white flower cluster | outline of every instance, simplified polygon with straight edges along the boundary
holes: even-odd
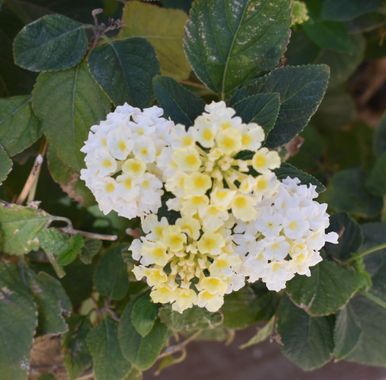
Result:
[[[192,126],[175,125],[172,121],[162,118],[163,110],[157,107],[140,110],[126,105],[119,107],[97,126],[93,126],[83,150],[87,169],[82,170],[81,177],[94,194],[103,212],[117,211],[119,215],[129,218],[140,217],[145,236],[134,240],[130,248],[134,258],[139,263],[133,268],[137,280],[145,278],[151,289],[151,296],[154,302],[171,303],[173,309],[180,312],[196,304],[213,312],[220,308],[224,300],[224,295],[241,288],[247,281],[254,282],[261,279],[270,290],[280,291],[296,273],[310,275],[309,268],[321,261],[320,250],[326,242],[337,243],[337,234],[324,232],[330,223],[326,211],[327,205],[316,202],[317,193],[314,186],[301,185],[299,179],[278,180],[273,170],[280,166],[280,158],[277,152],[261,146],[265,136],[263,128],[255,123],[244,123],[223,101],[205,106],[205,112],[196,118]],[[173,196],[166,203],[169,210],[179,211],[180,217],[172,224],[157,215],[165,189]],[[250,150],[250,159],[240,159],[240,153]]]
[[[310,276],[310,268],[323,260],[319,252],[326,242],[337,244],[338,235],[334,232],[324,233],[329,224],[329,217],[326,212],[327,204],[321,204],[313,200],[318,196],[314,185],[301,185],[299,178],[292,179],[288,177],[281,182],[275,180],[276,184],[268,194],[264,195],[256,207],[257,217],[254,221],[247,223],[236,223],[233,240],[237,245],[236,249],[239,254],[245,257],[241,271],[252,283],[260,279],[265,283],[268,289],[278,291],[285,288],[286,282],[294,277],[295,273]]]
[[[81,171],[81,177],[94,195],[102,211],[106,214],[113,210],[122,216],[130,219],[138,216],[142,216],[151,212],[156,213],[161,205],[161,197],[163,193],[163,186],[156,163],[161,152],[166,147],[171,128],[175,125],[171,121],[161,117],[163,113],[162,109],[156,106],[142,110],[126,105],[117,107],[115,111],[107,115],[107,119],[99,124],[92,126],[87,140],[81,151],[86,154],[85,158],[86,168]]]

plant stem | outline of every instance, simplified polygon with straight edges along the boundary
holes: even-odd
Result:
[[[194,333],[189,337],[185,340],[178,344],[168,347],[163,353],[158,356],[158,359],[164,358],[184,349],[187,345],[195,339],[201,334],[201,330],[198,331]]]
[[[73,235],[79,234],[80,235],[90,239],[106,241],[115,241],[119,238],[118,237],[117,235],[108,235],[95,233],[84,231],[78,230],[71,227],[62,227],[64,228],[60,228],[60,230],[68,234]]]
[[[356,261],[361,258],[363,258],[371,254],[386,248],[386,243],[381,244],[376,246],[374,246],[356,254],[345,262],[349,264]]]

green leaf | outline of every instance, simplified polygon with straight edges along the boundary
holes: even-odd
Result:
[[[103,245],[102,241],[98,240],[86,239],[84,245],[80,254],[80,260],[85,264],[91,264],[93,260],[93,259],[101,250]]]
[[[158,320],[157,320],[149,333],[143,338],[132,324],[132,304],[128,304],[125,309],[121,317],[118,330],[119,342],[124,357],[135,367],[141,370],[145,370],[149,368],[153,365],[167,341],[169,336],[168,330],[166,326]]]
[[[373,194],[379,196],[384,196],[386,193],[386,152],[378,157],[366,181],[366,186],[369,191]]]
[[[7,153],[4,149],[2,145],[0,145],[0,186],[7,177],[10,172],[11,172],[13,165],[12,161],[9,157]]]
[[[312,370],[320,367],[330,361],[334,347],[333,336],[333,320],[329,317],[312,317],[302,310],[294,305],[287,299],[283,299],[280,304],[277,329],[283,345],[282,351],[286,357],[304,370]]]
[[[386,325],[384,322],[386,318],[386,309],[375,303],[366,297],[359,296],[350,302],[349,306],[352,311],[354,320],[357,326],[359,326],[362,331],[359,338],[359,341],[354,348],[344,360],[353,361],[363,364],[386,367],[386,347],[384,343],[386,339]],[[352,329],[347,328],[347,333],[352,335]],[[346,337],[348,340],[350,337]]]
[[[194,0],[160,0],[160,2],[164,7],[169,8],[181,9],[187,12],[188,12],[192,4],[192,1]]]
[[[91,330],[87,338],[87,344],[93,360],[93,368],[96,380],[125,380],[131,369],[130,363],[123,356],[118,343],[118,323],[108,317],[106,317],[101,324]]]
[[[82,375],[84,371],[91,367],[92,361],[86,342],[86,338],[92,327],[91,324],[87,318],[76,315],[69,320],[69,331],[62,337],[62,345],[64,357],[64,363],[69,379],[70,380],[74,380]]]
[[[359,324],[358,318],[350,303],[339,312],[335,323],[334,334],[334,340],[335,346],[334,351],[334,355],[336,359],[341,360],[347,357],[355,348],[358,345],[362,332],[361,328]]]
[[[271,131],[275,124],[279,114],[280,106],[280,95],[277,93],[263,93],[259,94],[253,95],[239,101],[231,106],[236,110],[237,116],[241,117],[244,123],[254,122],[262,126],[266,135]]]
[[[325,192],[326,188],[321,182],[311,175],[303,171],[288,163],[283,163],[280,168],[276,169],[275,172],[276,176],[281,180],[289,177],[294,178],[298,178],[302,184],[308,185],[310,184],[316,186],[316,191],[319,193]]]
[[[97,47],[91,53],[88,61],[91,73],[106,92],[112,100],[115,105],[119,105],[128,102],[131,106],[146,107],[150,105],[153,96],[152,89],[152,78],[159,73],[159,65],[153,47],[144,38],[129,38],[124,40],[114,41],[110,40],[104,44]]]
[[[55,256],[57,259],[59,265],[64,266],[68,265],[72,262],[79,256],[82,249],[84,245],[84,239],[80,235],[70,236],[67,235],[54,228],[48,228],[41,231],[38,236],[40,243],[41,248],[46,252]]]
[[[255,288],[245,287],[238,291],[225,296],[225,301],[221,310],[224,316],[224,326],[233,329],[243,329],[254,324],[258,321],[265,320],[269,320],[275,312],[278,302],[278,298],[277,293],[268,291],[264,288],[258,288],[259,284],[253,287]]]
[[[29,363],[29,357],[35,331],[37,324],[37,310],[31,294],[24,285],[18,272],[18,268],[14,265],[0,264],[0,371],[2,378],[16,380],[26,380],[28,375]]]
[[[382,199],[372,195],[365,189],[365,179],[363,171],[359,169],[348,169],[336,173],[331,179],[326,191],[323,195],[323,200],[327,202],[331,208],[338,212],[347,212],[356,216],[367,218],[374,217],[380,213],[382,206]]]
[[[94,282],[97,290],[101,295],[113,300],[119,300],[125,297],[129,287],[127,268],[122,257],[122,253],[124,249],[124,245],[117,245],[108,249],[98,262],[94,274]]]
[[[73,169],[58,157],[55,151],[50,146],[47,155],[47,162],[49,171],[52,178],[68,196],[85,207],[95,205],[96,201],[90,190],[86,187],[85,183],[81,180],[79,172]]]
[[[310,20],[302,25],[302,27],[306,34],[310,39],[312,41],[320,47],[323,48],[334,50],[341,52],[351,52],[355,47],[354,41],[350,37],[346,25],[342,23],[329,21],[314,21]]]
[[[87,34],[85,30],[86,26],[80,23],[62,15],[47,15],[25,26],[18,34],[15,39],[13,44],[15,63],[22,68],[32,71],[42,71],[63,70],[75,66],[81,61],[87,50],[88,44]]]
[[[326,0],[323,2],[322,13],[322,19],[332,20],[345,21],[351,20],[357,17],[371,12],[376,10],[381,4],[383,0],[365,0],[367,1],[359,0]]]
[[[303,130],[312,116],[316,111],[323,98],[327,87],[329,75],[329,68],[324,65],[309,65],[305,66],[288,66],[274,70],[269,74],[253,81],[245,87],[239,90],[234,97],[237,99],[241,99],[249,95],[265,92],[279,93],[281,104],[279,115],[275,126],[268,135],[267,141],[267,145],[271,147],[276,147],[285,144]]]
[[[133,305],[131,315],[131,321],[134,327],[139,334],[143,337],[149,334],[153,327],[157,318],[158,314],[158,309],[157,305],[152,302],[148,294],[145,294],[136,300]]]
[[[182,45],[183,41],[184,26],[188,16],[182,11],[174,9],[164,9],[154,5],[131,1],[126,3],[123,10],[122,20],[123,25],[119,34],[118,38],[135,37],[142,37],[147,39],[154,47],[161,67],[161,73],[179,80],[188,79],[191,69],[185,57]]]
[[[332,257],[343,261],[351,257],[353,253],[356,253],[363,242],[363,233],[360,225],[346,213],[340,213],[333,215],[330,219],[330,225],[327,232],[333,231],[338,233],[339,237],[339,244],[326,243],[324,247],[325,252]]]
[[[185,335],[191,335],[200,330],[211,330],[221,325],[223,318],[220,312],[211,313],[205,309],[195,306],[180,313],[172,310],[171,305],[165,305],[160,308],[159,315],[160,319],[168,328],[174,332],[181,333]]]
[[[204,110],[205,104],[203,100],[171,78],[166,77],[156,76],[153,80],[153,86],[155,95],[159,105],[163,108],[166,116],[171,118],[176,123],[181,123],[187,126],[192,126],[196,117],[200,115]]]
[[[248,80],[264,72],[271,70],[277,66],[283,54],[289,39],[289,30],[291,18],[290,11],[290,4],[288,0],[278,0],[274,1],[266,0],[197,0],[193,4],[186,27],[186,33],[184,45],[186,54],[197,77],[211,89],[221,94],[222,99],[234,89]]]
[[[245,343],[239,347],[242,349],[244,349],[260,343],[264,341],[270,337],[273,334],[275,325],[275,317],[272,317],[263,327],[258,330],[256,334]]]
[[[380,123],[374,134],[374,149],[377,155],[382,155],[380,154],[386,153],[386,113],[385,113],[382,118]]]
[[[37,275],[31,272],[30,271],[29,278],[30,287],[38,308],[39,318],[38,333],[42,335],[49,334],[62,334],[69,330],[64,317],[68,317],[72,310],[72,305],[60,282],[45,272],[41,272]]]
[[[47,138],[49,143],[60,159],[73,169],[78,170],[84,166],[83,155],[80,151],[87,137],[89,129],[93,124],[103,119],[110,108],[109,100],[96,83],[90,74],[85,63],[72,69],[55,73],[41,73],[38,78],[33,91],[33,108],[37,115],[42,121],[42,129]]]
[[[345,305],[354,295],[362,285],[361,276],[357,273],[340,266],[332,261],[324,260],[316,266],[311,269],[311,276],[297,276],[288,283],[286,290],[292,301],[312,316],[320,316],[329,315],[334,313]]]
[[[39,248],[39,240],[37,237],[40,231],[52,220],[51,216],[41,210],[28,207],[19,206],[14,204],[6,204],[0,202],[0,235],[2,235],[2,239],[0,239],[0,251],[12,255],[22,255]]]
[[[0,143],[11,157],[23,151],[34,143],[41,135],[41,131],[39,122],[32,112],[31,103],[31,97],[28,95],[24,96],[16,96],[8,98],[0,99]]]

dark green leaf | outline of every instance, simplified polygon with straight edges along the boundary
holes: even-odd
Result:
[[[306,34],[310,39],[312,41],[320,47],[327,49],[335,50],[339,52],[351,52],[355,47],[354,41],[350,37],[348,33],[347,28],[343,23],[327,21],[315,21],[310,20],[302,25],[302,27]]]
[[[15,63],[21,67],[31,71],[42,71],[63,70],[75,66],[81,61],[87,50],[88,41],[84,25],[67,17],[60,15],[47,15],[32,23],[27,25],[19,32],[14,41],[14,51]]]
[[[0,203],[0,232],[2,236],[0,240],[1,245],[0,250],[5,253],[12,255],[22,255],[39,248],[39,240],[37,237],[39,233],[51,220],[51,216],[41,210],[10,204]]]
[[[91,330],[87,338],[87,344],[93,360],[93,368],[96,380],[125,380],[131,369],[130,363],[123,356],[119,346],[117,333],[118,323],[107,317],[106,317],[101,324]]]
[[[124,248],[122,245],[117,245],[107,250],[103,256],[99,260],[95,269],[94,282],[97,290],[100,294],[113,300],[120,300],[126,295],[129,286],[128,279],[128,272],[122,257],[122,253]]]
[[[297,276],[288,283],[286,290],[292,301],[302,308],[309,314],[313,316],[320,316],[333,314],[347,303],[359,289],[361,285],[361,276],[355,272],[340,266],[332,261],[324,260],[316,266],[311,269],[311,276]]]
[[[132,304],[128,304],[121,317],[118,330],[119,342],[124,357],[135,367],[141,370],[145,370],[149,368],[153,365],[167,341],[169,336],[167,327],[157,319],[151,331],[144,337],[139,334],[133,325],[131,320],[132,316]]]
[[[204,110],[205,104],[203,100],[171,78],[158,76],[153,79],[154,93],[159,104],[164,110],[166,116],[170,117],[175,123],[181,123],[188,127],[193,125],[195,118],[201,114]]]
[[[31,97],[28,95],[24,96],[16,96],[9,98],[0,99],[0,143],[11,157],[23,151],[35,142],[41,135],[41,131],[38,119],[33,114],[31,106]]]
[[[85,264],[91,264],[94,257],[99,253],[102,248],[103,243],[99,240],[97,240],[87,239],[80,254],[80,260]]]
[[[69,379],[70,380],[74,380],[82,375],[84,371],[91,367],[92,361],[86,342],[86,338],[92,327],[91,324],[87,318],[79,316],[75,316],[69,320],[69,331],[62,337],[62,344],[64,356],[64,363]]]
[[[160,0],[161,4],[165,7],[168,8],[172,8],[181,9],[187,12],[188,12],[192,4],[192,0]]]
[[[332,216],[330,220],[330,225],[327,232],[333,231],[339,233],[339,244],[326,243],[324,249],[327,254],[342,261],[347,259],[352,256],[353,253],[356,253],[363,242],[363,233],[361,228],[359,224],[352,218],[348,214],[344,213],[340,213]]]
[[[366,185],[368,190],[373,194],[379,196],[384,196],[386,193],[386,152],[377,158],[374,166],[371,171],[366,181]]]
[[[250,96],[232,105],[232,106],[236,111],[237,115],[241,117],[244,123],[255,122],[262,126],[266,135],[272,130],[278,117],[280,108],[280,95],[277,93],[263,93]]]
[[[38,308],[39,318],[38,333],[43,335],[48,334],[61,334],[67,331],[68,327],[64,317],[68,317],[72,310],[71,303],[60,282],[43,271],[37,275],[30,272],[29,283],[30,281],[30,287]]]
[[[282,350],[285,356],[304,370],[312,370],[320,367],[330,361],[334,347],[333,336],[333,322],[331,317],[312,317],[302,310],[294,305],[287,299],[283,299],[280,305],[278,319],[278,331],[283,345]]]
[[[359,169],[349,169],[336,173],[331,179],[326,192],[323,195],[323,200],[327,202],[331,208],[338,212],[347,212],[354,215],[368,218],[376,216],[380,213],[382,206],[382,199],[372,195],[365,189],[365,179],[363,171]]]
[[[362,296],[359,296],[350,302],[349,306],[352,312],[355,323],[362,331],[358,342],[353,349],[345,359],[351,361],[355,361],[364,364],[386,367],[386,348],[385,344],[386,336],[386,324],[384,323],[386,318],[386,309],[367,298]],[[347,329],[348,334],[352,334],[351,329]]]
[[[136,300],[133,305],[131,315],[131,321],[134,327],[139,334],[143,337],[149,334],[153,327],[158,315],[158,309],[157,305],[152,302],[148,294],[145,294]]]
[[[334,340],[335,346],[334,351],[334,355],[336,359],[341,360],[348,356],[355,348],[358,344],[362,332],[361,328],[359,324],[358,318],[355,314],[355,312],[350,303],[339,312],[335,323],[334,334]]]
[[[379,125],[374,134],[374,147],[376,154],[380,155],[384,153],[386,153],[386,113],[385,113],[381,120],[380,124]]]
[[[110,102],[91,76],[86,65],[83,64],[72,69],[54,73],[40,73],[33,91],[33,108],[37,115],[42,121],[42,129],[52,147],[60,159],[73,169],[78,170],[84,166],[83,155],[80,151],[87,137],[89,129],[92,125],[103,119],[110,108]]]
[[[179,332],[183,334],[190,335],[199,330],[211,330],[221,325],[223,318],[219,312],[212,313],[207,311],[206,309],[195,306],[180,313],[172,310],[172,308],[168,305],[160,307],[159,316],[161,321],[171,330],[175,332]]]
[[[365,0],[367,1],[359,0],[325,0],[323,4],[322,13],[322,18],[329,20],[335,20],[344,21],[351,20],[355,18],[364,14],[369,13],[377,9],[381,4],[383,0]]]
[[[274,1],[264,0],[210,0],[212,1],[200,0],[194,2],[190,14],[190,18],[186,26],[185,51],[194,71],[201,81],[211,89],[221,94],[222,98],[231,91],[251,78],[274,68],[279,62],[288,42],[290,21],[290,5],[288,0],[278,0]]]
[[[153,47],[144,38],[129,38],[124,40],[114,41],[110,41],[94,49],[91,53],[89,59],[89,65],[91,73],[106,92],[116,106],[127,102],[132,106],[145,107],[150,105],[152,98],[152,78],[159,73],[159,65]]]
[[[37,309],[32,296],[23,283],[19,274],[16,266],[10,265],[0,264],[0,372],[2,378],[12,380],[27,380],[29,365],[29,356],[37,323]]]
[[[0,186],[7,177],[10,172],[11,172],[13,165],[12,161],[9,157],[7,153],[4,149],[2,145],[0,145]]]
[[[297,168],[292,165],[287,163],[283,163],[280,168],[276,169],[275,172],[276,176],[281,180],[289,177],[294,178],[298,178],[302,184],[308,185],[310,184],[316,186],[316,191],[319,193],[323,192],[327,189],[321,182],[311,175]]]
[[[329,68],[324,65],[308,65],[306,66],[289,66],[277,69],[265,76],[257,79],[253,81],[248,85],[237,92],[235,96],[236,99],[241,99],[249,95],[265,92],[279,93],[281,104],[279,115],[275,126],[269,134],[267,141],[267,146],[274,147],[282,145],[289,141],[304,129],[313,114],[314,114],[322,100],[327,87],[329,75]]]

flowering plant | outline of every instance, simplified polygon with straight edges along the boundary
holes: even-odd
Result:
[[[317,369],[333,359],[386,367],[385,281],[384,277],[386,168],[385,122],[375,111],[369,123],[377,124],[377,129],[355,122],[355,85],[363,89],[363,60],[382,55],[384,16],[381,1],[350,1],[340,8],[335,1],[261,0],[162,0],[154,2],[103,0],[104,9],[99,9],[99,0],[28,1],[22,8],[16,0],[0,1],[0,40],[6,42],[0,68],[0,172],[0,379],[22,380],[50,373],[62,379],[137,380],[153,365],[160,370],[185,358],[185,346],[193,340],[231,341],[235,331],[257,325],[258,331],[242,347],[250,347],[271,337],[291,361],[305,370]],[[365,92],[357,102],[362,120],[370,111],[359,108],[377,98]],[[350,86],[342,86],[350,78]]]

